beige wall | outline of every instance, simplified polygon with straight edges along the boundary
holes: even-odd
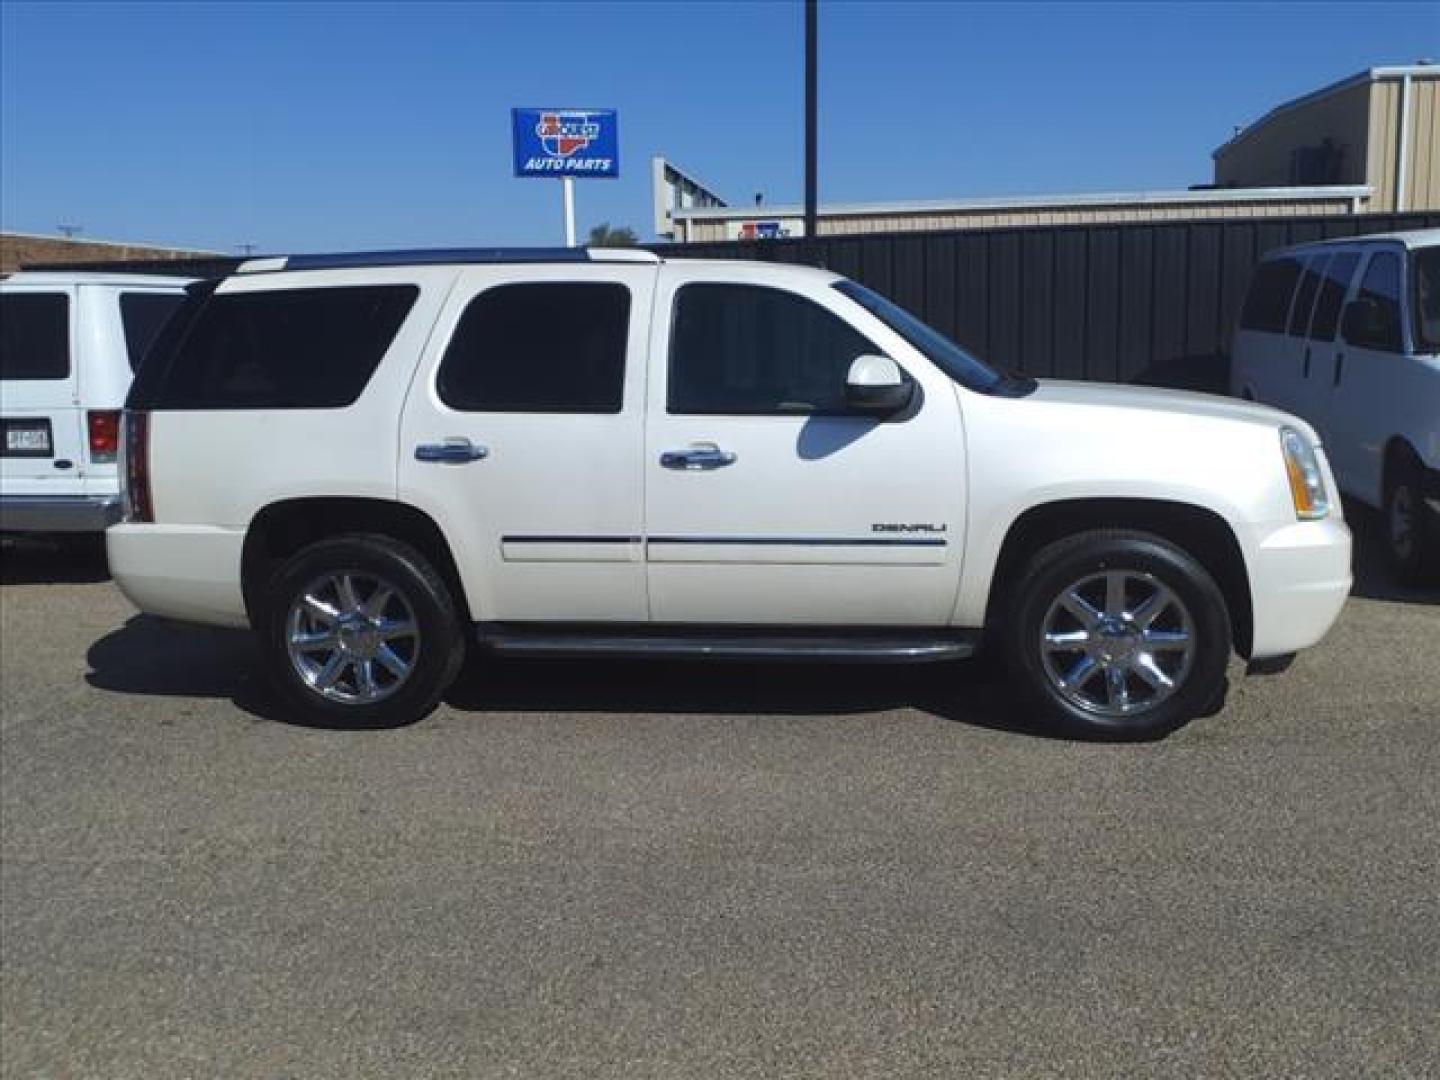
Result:
[[[930,230],[984,229],[1005,227],[1230,218],[1276,217],[1351,213],[1351,198],[1334,196],[1284,200],[1127,204],[1025,208],[988,208],[942,212],[930,211],[908,214],[881,214],[823,217],[819,223],[820,235],[843,235]],[[686,220],[688,242],[712,242],[726,239],[724,218]]]
[[[1375,190],[1368,208],[1374,212],[1396,211],[1396,176],[1399,163],[1399,117],[1403,82],[1399,76],[1388,76],[1346,88],[1296,107],[1256,126],[1216,153],[1215,180],[1219,185],[1268,186],[1288,184],[1290,154],[1296,147],[1317,145],[1326,137],[1345,149],[1340,183],[1369,185]],[[1409,137],[1404,210],[1440,210],[1440,73],[1410,76],[1410,95],[1406,121]]]
[[[1417,78],[1412,76],[1407,119],[1409,142],[1404,202],[1406,210],[1440,209],[1440,77]],[[1391,158],[1392,162],[1398,158],[1398,153]]]
[[[1371,121],[1370,84],[1361,83],[1282,113],[1265,122],[1254,125],[1218,152],[1215,158],[1215,182],[1220,185],[1244,187],[1281,186],[1289,184],[1291,153],[1297,147],[1318,145],[1327,137],[1343,150],[1340,178],[1336,182],[1344,184],[1364,184],[1367,170],[1368,136]]]

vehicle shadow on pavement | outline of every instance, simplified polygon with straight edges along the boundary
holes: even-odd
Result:
[[[1367,506],[1346,499],[1344,506],[1345,517],[1354,537],[1353,565],[1354,583],[1351,595],[1361,598],[1412,604],[1440,605],[1440,587],[1424,588],[1407,587],[1397,582],[1386,564],[1384,523],[1379,512]]]
[[[80,536],[58,540],[37,539],[7,536],[0,540],[0,585],[17,585],[55,583],[77,584],[103,582],[110,578],[102,537]]]
[[[720,715],[832,716],[915,709],[951,722],[1044,739],[1061,737],[1034,719],[996,665],[986,660],[926,665],[767,664],[630,660],[478,659],[469,662],[445,703],[462,712],[630,713]],[[95,642],[87,652],[87,683],[101,690],[125,694],[229,699],[237,708],[258,720],[297,724],[272,693],[262,673],[252,637],[245,631],[179,625],[139,614]]]
[[[264,703],[270,695],[258,668],[258,657],[249,631],[176,624],[153,616],[137,615],[92,644],[85,656],[90,669],[85,678],[90,685],[103,690],[138,695],[230,698],[239,708],[266,719],[277,719],[275,706]]]

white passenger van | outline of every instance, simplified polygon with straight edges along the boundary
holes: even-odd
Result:
[[[184,298],[185,279],[127,274],[80,272],[21,272],[0,281],[0,464],[0,532],[98,535],[120,517],[120,483],[116,463],[120,414],[135,370],[151,340]]]
[[[1434,579],[1440,568],[1440,229],[1309,243],[1269,253],[1256,270],[1242,309],[1232,348],[1231,391],[1236,396],[1269,404],[1304,418],[1319,431],[1342,492],[1384,512],[1388,558],[1400,579],[1413,584]]]

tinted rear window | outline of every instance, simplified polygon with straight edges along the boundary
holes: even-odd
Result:
[[[493,287],[479,294],[464,311],[439,370],[436,385],[441,398],[450,408],[465,411],[561,413],[618,413],[622,407],[624,369],[629,321],[630,293],[625,286],[608,283],[530,283]]]
[[[149,348],[167,321],[185,299],[184,294],[160,293],[122,293],[120,297],[120,309],[129,362],[132,372],[137,371]]]
[[[1355,252],[1338,253],[1327,265],[1315,311],[1315,315],[1310,335],[1313,340],[1330,341],[1334,339],[1345,295],[1359,260]]]
[[[344,407],[356,401],[395,337],[419,292],[410,284],[281,290],[212,295],[198,313],[180,345],[151,407],[178,409],[276,409]]]
[[[1256,270],[1242,308],[1240,326],[1245,329],[1280,333],[1284,332],[1291,299],[1300,270],[1300,263],[1292,258],[1283,258],[1262,263]]]
[[[1288,333],[1292,336],[1305,336],[1309,326],[1320,284],[1324,267],[1331,257],[1327,253],[1312,257],[1307,263],[1296,296],[1289,322]]]
[[[69,323],[69,297],[62,293],[15,293],[0,294],[0,380],[60,380],[68,378],[70,373]]]

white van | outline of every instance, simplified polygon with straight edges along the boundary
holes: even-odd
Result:
[[[151,340],[184,298],[185,278],[82,272],[21,272],[0,281],[0,446],[0,533],[98,534],[120,517],[120,483],[116,464],[119,418],[133,374]]]
[[[1401,580],[1411,583],[1433,580],[1440,570],[1440,229],[1314,242],[1269,253],[1257,268],[1244,301],[1232,348],[1231,392],[1236,396],[1270,404],[1305,418],[1319,431],[1342,492],[1384,512],[1389,560]]]

